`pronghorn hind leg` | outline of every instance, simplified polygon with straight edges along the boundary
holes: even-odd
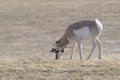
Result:
[[[79,41],[78,44],[80,55],[80,59],[82,59],[82,41]]]
[[[95,38],[92,42],[91,40],[92,44],[92,49],[88,57],[86,58],[89,59],[90,59],[92,54],[93,54],[94,51],[96,47],[96,43]]]
[[[99,59],[101,59],[101,46],[102,48],[101,42],[97,37],[96,39],[96,43],[99,50]]]
[[[72,49],[72,53],[71,54],[70,59],[72,59],[74,55],[75,49],[77,45],[77,43],[75,43]]]

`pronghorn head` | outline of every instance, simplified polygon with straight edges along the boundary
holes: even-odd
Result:
[[[53,49],[49,52],[52,52],[56,54],[56,60],[61,59],[64,51],[64,48],[58,43],[60,42],[57,42],[53,45],[56,47],[52,48]]]

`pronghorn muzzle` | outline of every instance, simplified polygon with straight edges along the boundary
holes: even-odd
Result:
[[[62,55],[63,55],[64,49],[59,51],[55,50],[57,49],[51,48],[53,49],[49,51],[52,52],[56,54],[55,57],[56,61],[57,60],[61,59]]]

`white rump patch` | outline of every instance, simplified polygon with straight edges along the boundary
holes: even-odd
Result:
[[[74,30],[73,31],[74,35],[75,34],[80,38],[84,38],[88,36],[90,31],[89,32],[89,27],[87,26],[81,28],[80,29]]]
[[[95,19],[97,26],[97,27],[100,33],[103,29],[103,26],[101,22],[97,19]]]

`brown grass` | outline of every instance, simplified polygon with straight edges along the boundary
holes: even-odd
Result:
[[[81,60],[83,61],[75,60],[63,60],[59,61],[51,60],[46,60],[42,58],[37,58],[35,59],[21,56],[20,58],[20,56],[15,58],[11,58],[5,57],[8,59],[1,59],[0,68],[0,74],[1,80],[119,80],[120,78],[120,70],[119,65],[120,67],[119,59],[109,60],[105,59],[101,60],[95,60],[95,59],[87,61],[88,60]]]
[[[120,1],[118,0],[68,0],[70,1],[61,0],[57,1],[57,0],[6,0],[0,0],[0,80],[119,80],[120,70],[119,65],[120,67],[120,44],[120,32],[119,34],[120,28],[119,29],[120,24],[119,22],[120,20]],[[71,46],[67,46],[69,47],[65,50],[65,52],[63,60],[59,61],[55,61],[54,58],[54,54],[48,53],[52,46],[52,43],[59,39],[64,33],[64,32],[68,25],[74,22],[79,21],[85,19],[93,19],[95,18],[99,18],[102,22],[104,26],[104,30],[101,35],[100,38],[103,44],[102,56],[102,60],[97,60],[98,52],[96,48],[96,50],[92,56],[92,60],[85,60],[89,53],[90,49],[90,47],[88,41],[85,41],[83,45],[84,45],[83,50],[84,59],[83,60],[79,60],[79,55],[77,50],[73,60],[69,60],[69,54],[71,50]]]

